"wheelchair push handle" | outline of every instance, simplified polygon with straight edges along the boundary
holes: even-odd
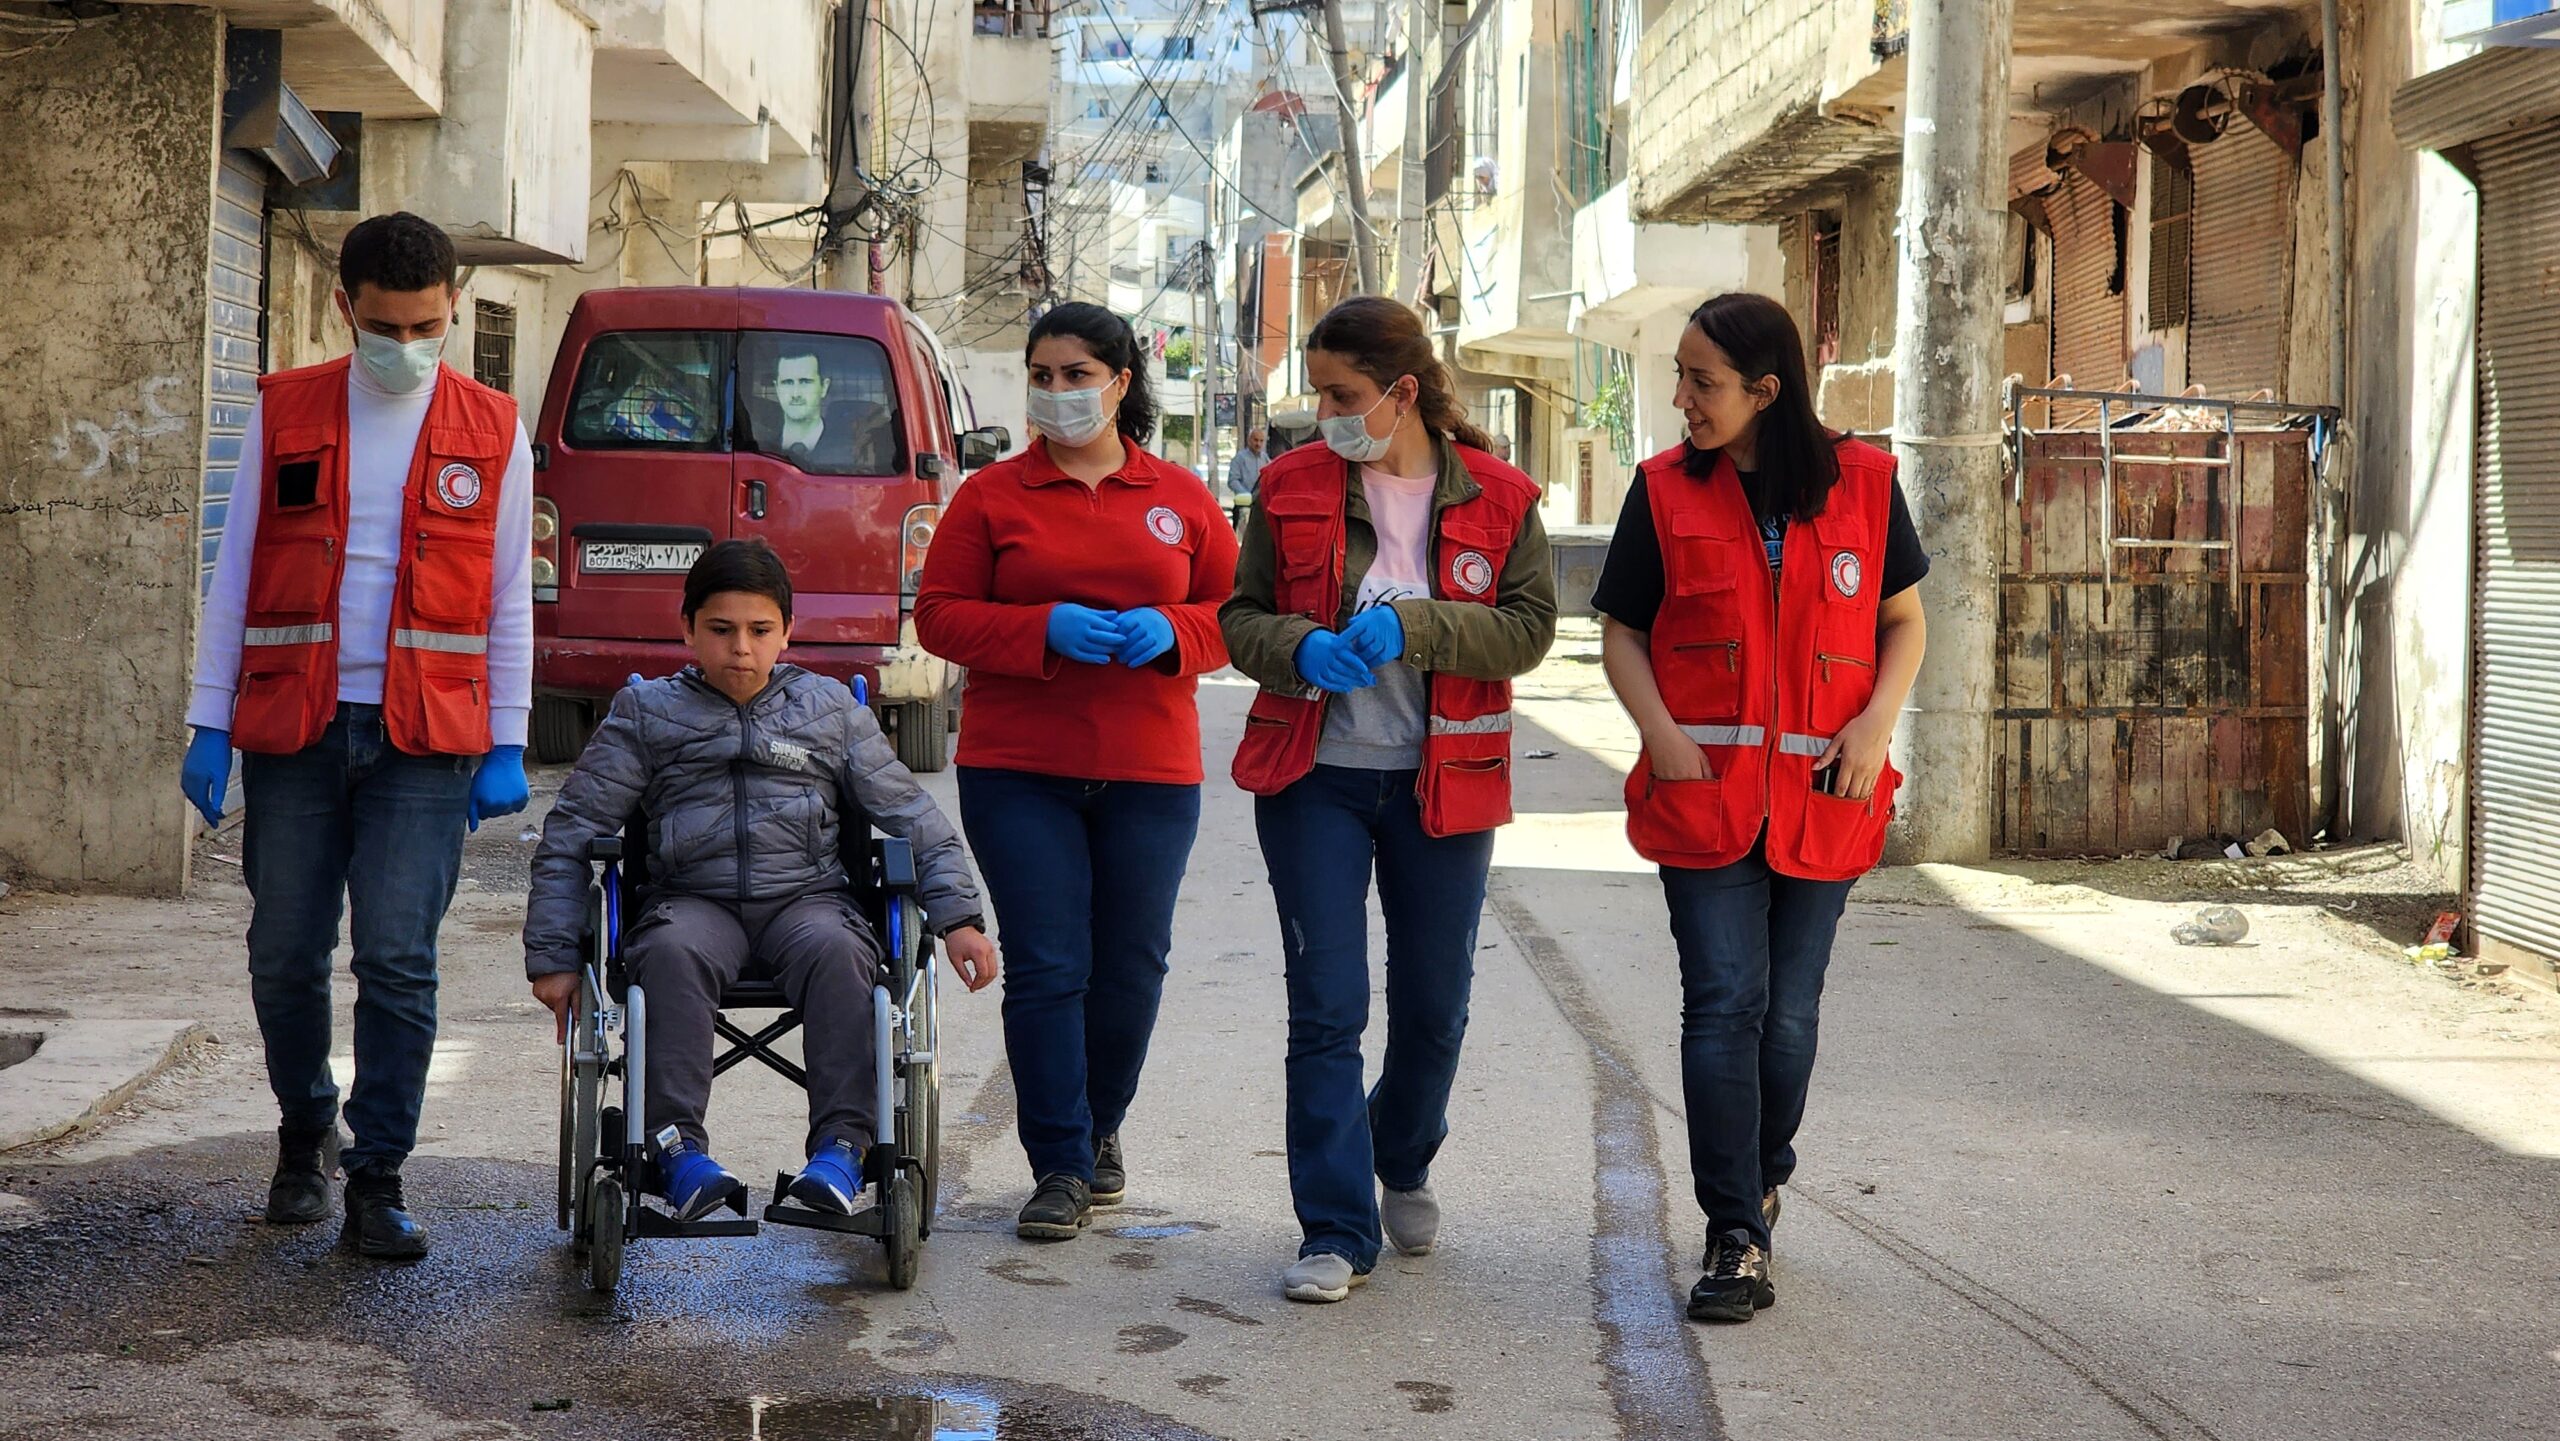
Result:
[[[624,841],[620,835],[598,837],[590,841],[587,851],[587,859],[592,863],[609,863],[622,861],[624,854]]]

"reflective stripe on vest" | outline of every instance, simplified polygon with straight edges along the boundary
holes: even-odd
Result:
[[[330,623],[245,628],[242,635],[242,646],[284,646],[323,643],[333,639],[334,627]]]
[[[460,654],[485,654],[488,649],[488,637],[484,634],[463,634],[400,628],[393,633],[393,644],[406,648]]]
[[[1778,750],[1783,754],[1818,758],[1827,751],[1831,743],[1831,738],[1795,733],[1781,733]]]
[[[1436,715],[1429,717],[1429,732],[1435,735],[1455,735],[1509,733],[1513,728],[1512,712],[1506,710],[1462,721],[1449,719]]]
[[[1758,746],[1764,744],[1766,731],[1763,727],[1754,725],[1685,725],[1680,727],[1682,734],[1699,745],[1738,746]]]

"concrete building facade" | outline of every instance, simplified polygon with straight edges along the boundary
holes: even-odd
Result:
[[[0,546],[21,559],[0,583],[10,684],[0,704],[0,878],[16,884],[171,894],[185,882],[190,818],[175,788],[200,589],[218,541],[257,374],[343,354],[350,341],[334,312],[335,242],[363,214],[407,208],[452,233],[467,274],[445,359],[539,408],[560,326],[577,295],[595,286],[756,276],[764,283],[804,283],[814,272],[811,227],[750,228],[825,196],[828,0],[242,0],[242,4],[133,4],[61,18],[0,69],[0,117],[20,180],[0,202],[0,250],[35,305],[0,321],[0,366],[23,398],[0,430]]]
[[[2529,180],[2560,157],[2560,68],[2545,45],[2560,27],[2545,4],[2495,7],[2413,0],[2240,11],[2210,1],[2018,9],[2012,41],[2006,367],[2023,385],[2274,399],[2302,414],[2339,406],[2304,517],[2311,565],[2307,694],[2316,827],[2333,839],[2393,838],[2466,897],[2478,942],[2560,974],[2560,871],[2548,859],[2560,796],[2545,764],[2556,675],[2539,656],[2553,622],[2550,461],[2560,456],[2554,314],[2545,279],[2560,239],[2560,213]],[[1890,427],[1899,362],[1893,350],[1905,34],[1871,4],[1671,0],[1643,28],[1630,195],[1637,218],[1778,227],[1784,292],[1819,360],[1825,417],[1860,431]],[[2339,134],[2323,133],[2322,91],[2334,67]]]

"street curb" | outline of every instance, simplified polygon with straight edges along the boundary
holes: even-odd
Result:
[[[177,1061],[216,1039],[202,1023],[173,1019],[31,1022],[24,1028],[41,1032],[43,1040],[34,1057],[0,1071],[0,1153],[54,1140],[85,1129],[127,1103],[145,1085]]]

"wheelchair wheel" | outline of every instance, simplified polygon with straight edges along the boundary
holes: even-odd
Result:
[[[583,987],[573,1012],[568,1041],[563,1050],[560,1176],[560,1225],[585,1241],[586,1194],[604,1145],[602,1115],[605,1080],[605,1041],[595,1000]]]
[[[887,1256],[888,1281],[892,1288],[901,1291],[912,1289],[917,1279],[923,1239],[920,1228],[916,1180],[911,1175],[899,1174],[886,1183],[883,1205],[886,1213],[882,1236]]]
[[[595,1292],[609,1294],[617,1287],[622,1273],[629,1218],[621,1181],[613,1175],[598,1175],[588,1188],[588,1214],[586,1218],[589,1241],[587,1259],[589,1285]]]
[[[915,1024],[916,1048],[936,1058],[908,1067],[906,1098],[909,1134],[903,1151],[920,1162],[916,1177],[919,1236],[930,1236],[938,1211],[939,1150],[941,1107],[939,1072],[938,976],[931,970],[935,961],[930,947],[925,948],[919,963],[926,971],[921,1012]]]

